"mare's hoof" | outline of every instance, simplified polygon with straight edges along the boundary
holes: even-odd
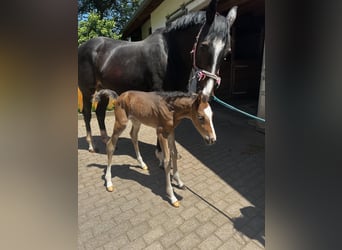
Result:
[[[107,186],[107,191],[109,192],[113,192],[114,191],[114,187],[113,186],[109,186],[108,188]]]
[[[177,208],[180,207],[180,202],[178,201],[174,201],[176,202],[172,203],[172,206]]]
[[[142,168],[144,170],[148,170],[148,169],[147,165],[143,165]]]

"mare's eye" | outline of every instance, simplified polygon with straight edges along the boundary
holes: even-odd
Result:
[[[201,122],[203,122],[205,118],[203,117],[205,116],[198,116],[198,120]]]
[[[209,41],[204,41],[200,43],[200,46],[203,47],[208,47],[209,45]]]

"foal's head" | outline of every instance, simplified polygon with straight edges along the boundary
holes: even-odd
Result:
[[[213,118],[213,113],[211,108],[208,102],[205,97],[201,94],[198,94],[196,99],[193,103],[192,108],[191,119],[195,127],[204,139],[207,144],[210,145],[215,143],[216,139],[216,135],[212,120]]]
[[[223,59],[231,52],[231,41],[230,30],[237,16],[237,7],[235,6],[229,11],[226,17],[217,14],[216,9],[217,1],[211,1],[211,2],[206,12],[206,23],[201,27],[194,50],[194,59],[193,63],[196,71],[197,71],[198,82],[197,86],[199,89],[203,89],[203,95],[207,97],[211,96],[213,91],[214,86],[220,84],[219,69]]]

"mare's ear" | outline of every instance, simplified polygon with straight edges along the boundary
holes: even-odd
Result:
[[[226,17],[227,20],[230,27],[233,24],[236,18],[237,14],[237,8],[239,7],[235,6],[231,8]]]
[[[216,14],[217,4],[218,1],[216,0],[211,0],[211,1],[206,11],[206,23],[210,25],[213,21],[215,17]]]

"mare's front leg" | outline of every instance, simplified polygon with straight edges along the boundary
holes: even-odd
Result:
[[[170,175],[171,169],[170,152],[168,146],[168,140],[162,133],[158,131],[158,139],[160,143],[161,148],[162,148],[164,164],[166,180],[166,191],[167,195],[170,200],[172,205],[175,207],[179,207],[181,205],[180,204],[176,197],[175,197],[171,183],[171,173]]]
[[[114,190],[113,185],[111,179],[112,179],[111,172],[111,167],[112,157],[116,148],[116,144],[118,140],[119,137],[126,127],[128,122],[127,116],[126,115],[124,111],[120,107],[116,109],[115,110],[115,120],[114,129],[112,137],[108,140],[106,147],[107,152],[108,162],[105,176],[107,191],[111,192]]]
[[[159,167],[163,169],[164,168],[163,163],[164,162],[162,150],[158,139],[157,141],[155,153],[156,158],[159,160]],[[176,153],[177,159],[181,159],[181,155],[179,154],[177,150],[176,151]],[[174,147],[176,148],[176,146]]]
[[[155,151],[155,155],[156,157],[159,161],[159,168],[162,168],[163,170],[164,166],[163,167],[164,158],[163,154],[160,144],[159,139],[157,139],[156,147]]]
[[[177,159],[179,154],[178,154],[175,142],[175,136],[174,131],[169,135],[168,140],[170,151],[172,163],[173,169],[173,178],[177,183],[178,187],[182,189],[185,189],[185,186],[183,182],[181,180],[178,171]]]
[[[142,169],[147,170],[148,168],[146,164],[143,160],[141,155],[140,152],[138,144],[138,133],[140,129],[141,124],[140,122],[136,120],[132,120],[132,128],[130,132],[131,139],[135,150],[137,159]]]
[[[93,153],[94,152],[96,151],[93,141],[91,131],[91,124],[90,126],[91,119],[91,115],[92,99],[92,95],[91,91],[83,91],[82,94],[82,98],[83,106],[82,113],[83,115],[86,128],[86,140],[88,143],[88,151]]]
[[[101,100],[99,101],[97,106],[96,111],[97,120],[99,125],[101,136],[103,143],[105,143],[107,142],[109,138],[106,131],[105,120],[105,116],[107,107],[109,102],[109,98],[106,96],[101,96]]]

